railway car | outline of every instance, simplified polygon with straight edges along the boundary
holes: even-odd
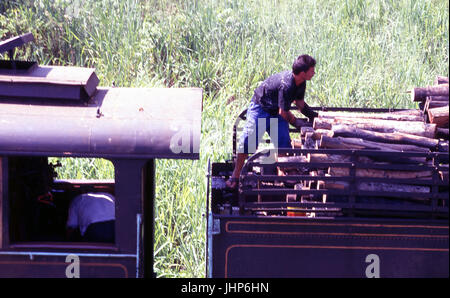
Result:
[[[236,154],[236,140],[240,122],[245,121],[245,110],[239,116],[233,129],[233,161],[208,163],[208,201],[207,256],[206,275],[215,278],[245,278],[290,277],[320,278],[411,277],[449,277],[448,206],[448,152],[439,152],[438,148],[424,152],[416,152],[367,149],[342,149],[322,148],[318,146],[280,149],[267,146],[248,158],[240,174],[238,189],[226,189],[225,182],[231,175]],[[346,108],[319,108],[314,110],[354,112],[371,114],[409,112],[407,110]],[[307,144],[306,133],[290,131],[300,144]],[[368,171],[378,175],[365,175]],[[427,173],[421,178],[418,173]],[[412,187],[401,188],[406,184]]]

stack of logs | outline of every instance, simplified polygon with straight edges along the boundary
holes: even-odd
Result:
[[[313,127],[305,127],[301,128],[302,141],[294,140],[294,148],[311,149],[362,149],[398,152],[448,152],[449,135],[448,78],[438,77],[434,86],[422,88],[414,88],[411,92],[413,100],[421,102],[422,109],[379,113],[372,113],[334,112],[320,111],[314,122]],[[356,176],[365,177],[411,179],[411,185],[382,183],[362,183],[358,186],[358,190],[381,191],[399,191],[427,193],[431,190],[430,186],[414,185],[414,179],[432,179],[432,171],[379,170],[374,167],[374,169],[362,168],[356,170]],[[350,156],[310,153],[306,158],[306,162],[313,162],[330,163],[329,168],[315,171],[310,171],[310,175],[342,177],[349,176],[350,169],[333,167],[333,163],[350,161]],[[431,161],[424,158],[418,158],[412,157],[401,160],[396,154],[375,159],[368,157],[360,157],[358,162],[370,164],[384,163],[397,164],[412,164],[431,165]],[[301,188],[308,189],[314,188],[321,189],[346,189],[349,184],[343,181],[333,181],[326,180],[315,183],[303,183]],[[447,186],[442,190],[448,192],[448,159],[439,173],[441,179],[447,182]]]
[[[414,88],[411,92],[411,99],[415,102],[420,102],[419,106],[423,111],[428,123],[436,124],[437,128],[436,132],[438,137],[443,137],[448,139],[449,135],[449,84],[449,77],[437,76],[433,86]]]

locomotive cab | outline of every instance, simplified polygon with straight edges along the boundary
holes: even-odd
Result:
[[[0,50],[9,52],[11,59],[0,62],[0,275],[7,277],[153,277],[153,204],[155,189],[155,159],[161,158],[198,160],[201,122],[202,88],[131,88],[99,87],[95,69],[78,67],[41,66],[34,62],[12,60],[13,49],[34,39],[30,33],[0,43]],[[113,238],[108,240],[85,240],[77,233],[68,238],[67,225],[71,203],[75,198],[86,194],[108,198],[115,201],[109,211],[113,216]],[[80,163],[99,163],[110,172],[103,177],[89,176],[59,177],[60,163],[65,164],[72,163],[80,174]]]

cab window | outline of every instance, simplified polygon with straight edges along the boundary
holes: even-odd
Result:
[[[9,230],[10,243],[31,242],[41,241],[46,242],[114,242],[115,200],[114,166],[109,160],[97,158],[26,157],[9,157],[8,164]]]

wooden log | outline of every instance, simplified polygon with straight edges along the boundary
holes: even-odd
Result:
[[[403,113],[361,113],[339,112],[326,112],[320,111],[318,117],[321,118],[348,118],[369,119],[381,119],[385,120],[408,121],[424,121],[423,114],[417,116],[416,110],[412,110],[411,114]]]
[[[281,164],[277,166],[277,172],[278,176],[300,175],[308,171],[303,169],[302,169],[300,165],[298,166],[291,166],[293,165],[286,166],[282,165],[282,163],[293,163],[291,162],[300,163],[307,163],[308,161],[307,157],[302,155],[298,156],[280,156],[277,158],[277,162]],[[285,182],[289,184],[294,184],[299,182],[292,180],[291,180],[286,180]]]
[[[417,101],[423,101],[425,100],[427,96],[448,96],[449,94],[449,89],[448,82],[447,84],[435,85],[436,86],[419,87],[413,88],[411,92],[411,100],[416,102]]]
[[[359,156],[356,157],[356,161],[360,163],[365,163],[369,164],[371,163],[382,164],[390,163],[405,164],[413,164],[415,165],[420,164],[431,165],[433,161],[428,161],[423,157],[411,157],[407,158],[393,155],[391,156],[381,156],[377,157]],[[327,169],[330,163],[351,162],[351,157],[348,155],[326,154],[312,153],[307,155],[307,158],[310,163],[324,163]]]
[[[434,139],[436,131],[436,124],[430,124],[418,121],[401,121],[374,119],[346,118],[323,118],[315,117],[313,125],[313,129],[327,129],[331,130],[333,124],[344,124],[351,125],[357,128],[367,130],[388,133],[398,132],[421,136]]]
[[[305,134],[305,141],[303,145],[302,143],[302,149],[317,149],[316,146],[316,142],[313,138],[313,133],[311,132],[309,132]]]
[[[349,183],[344,181],[338,181],[326,180],[328,181],[324,181],[322,186],[324,190],[325,189],[333,189],[344,190],[348,188],[349,187]],[[326,198],[325,199],[326,201]]]
[[[397,111],[389,112],[389,114],[404,115],[413,115],[423,117],[424,115],[423,111],[422,111],[419,109],[404,109],[406,110],[401,110]]]
[[[324,129],[318,129],[313,131],[311,138],[312,136],[313,140],[320,140],[321,136],[324,135],[329,137],[333,137],[334,135],[333,131]]]
[[[395,192],[400,192],[423,193],[429,193],[430,191],[430,187],[428,186],[411,185],[399,184],[386,183],[368,182],[360,182],[358,185],[358,190],[368,191],[372,191]]]
[[[437,136],[437,138],[441,138],[447,140],[449,140],[449,128],[437,128],[436,138]]]
[[[327,164],[334,163],[351,162],[351,156],[347,155],[329,154],[313,153],[311,153],[307,155],[307,159],[309,163],[323,163]],[[356,159],[357,162],[364,163],[374,163],[374,162],[371,158],[364,156],[358,156]]]
[[[301,136],[305,136],[306,134],[306,133],[310,132],[314,132],[314,129],[311,127],[307,126],[303,126],[300,128]]]
[[[445,140],[440,140],[437,147],[438,147],[437,151],[440,152],[449,152],[449,141],[447,140],[443,141]]]
[[[441,107],[428,109],[428,116],[430,123],[436,124],[437,127],[448,127],[449,123],[449,110],[448,106],[445,106]]]
[[[448,96],[443,95],[445,96],[428,96],[427,99],[430,99],[432,101],[444,101],[448,102],[449,100],[449,96],[447,95]]]
[[[406,171],[392,170],[372,169],[368,169],[364,168],[364,169],[357,168],[355,171],[355,175],[358,177],[384,178],[414,179],[427,179],[425,178],[432,179],[432,171]],[[329,167],[328,174],[332,176],[341,177],[350,176],[350,168],[334,167]]]
[[[348,137],[357,138],[361,138],[365,140],[373,141],[385,143],[406,144],[415,145],[428,148],[436,148],[439,141],[433,138],[428,138],[399,132],[387,133],[382,133],[359,129],[348,125],[338,124],[340,125],[332,125],[332,130],[335,136]]]
[[[309,161],[306,156],[300,155],[296,156],[278,156],[277,161],[277,162],[281,163],[285,163],[296,162],[305,163],[309,162]]]
[[[434,85],[447,84],[449,84],[449,78],[444,76],[436,76],[434,83]]]
[[[435,100],[434,100],[430,97],[429,96],[425,102],[424,109],[425,113],[428,109],[433,108],[447,106],[448,108],[449,104],[449,101]]]
[[[325,182],[323,181],[317,181],[317,185],[316,189],[319,190],[325,189]],[[326,203],[327,199],[327,195],[326,194],[322,194],[321,197],[323,203]]]
[[[287,216],[305,216],[307,215],[306,212],[292,211],[288,211],[287,214]],[[291,202],[295,202],[299,200],[297,200],[297,195],[295,194],[290,194],[286,195],[286,201],[287,203]],[[294,189],[297,190],[302,190],[300,189],[308,190],[309,188],[300,183],[294,185]],[[290,207],[288,205],[287,209],[294,209],[296,208]]]
[[[348,138],[338,137],[330,138],[326,136],[322,136],[319,145],[320,148],[341,149],[368,149],[375,150],[392,151],[396,151],[405,152],[403,151],[412,152],[429,152],[430,150],[426,148],[413,145],[395,144],[391,144],[375,142],[365,140],[358,138]]]
[[[372,182],[358,182],[357,185],[357,190],[362,191],[382,192],[395,193],[395,192],[402,193],[406,192],[409,193],[430,193],[430,186],[425,186],[413,185],[392,183]],[[348,188],[350,184],[344,181],[325,181],[325,189],[337,189],[344,190]]]
[[[301,145],[302,145],[301,139],[292,139],[291,144],[292,148],[297,149],[301,149]]]

